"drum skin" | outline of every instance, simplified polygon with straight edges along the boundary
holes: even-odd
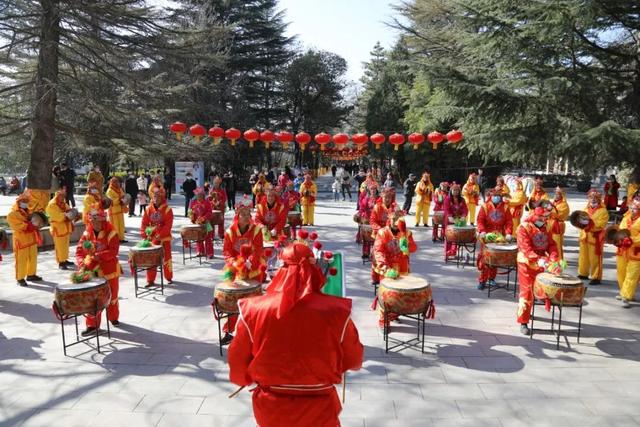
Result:
[[[214,226],[216,225],[220,225],[224,223],[224,215],[222,211],[218,210],[213,210],[212,213],[212,217],[210,221],[210,224]]]
[[[136,247],[130,248],[129,257],[130,261],[134,267],[142,267],[151,268],[161,266],[162,262],[163,250],[161,246],[153,246],[148,248],[138,248]]]
[[[258,296],[262,294],[262,287],[259,282],[250,280],[238,281],[232,282],[228,281],[219,283],[215,288],[214,294],[214,298],[217,302],[217,306],[219,310],[225,313],[238,313],[239,311],[237,301],[243,298]]]
[[[459,226],[450,225],[446,227],[445,234],[446,240],[450,242],[463,244],[475,242],[476,238],[476,231],[475,227],[471,226],[457,227]]]
[[[187,225],[182,227],[180,232],[183,239],[188,240],[194,241],[203,240],[206,238],[206,229],[205,225],[193,224],[195,225]]]
[[[433,224],[438,225],[440,225],[444,223],[444,211],[435,211],[433,214]]]
[[[516,267],[517,263],[517,246],[513,244],[500,244],[490,243],[485,245],[484,250],[485,263],[489,266],[494,267],[502,267],[507,268]]]
[[[46,227],[48,224],[48,217],[43,213],[45,212],[35,212],[30,215],[30,220],[35,227],[40,228]]]
[[[125,194],[123,197],[123,205],[128,206],[130,203],[132,198],[130,194],[126,193]]]
[[[359,228],[362,241],[366,243],[373,243],[375,239],[373,235],[373,231],[371,226],[367,224],[360,224]]]
[[[396,280],[392,279],[383,279],[378,288],[378,296],[384,307],[393,313],[400,314],[416,314],[425,313],[428,309],[432,301],[432,290],[430,285],[426,280],[412,276],[406,276]]]
[[[99,279],[94,279],[88,282],[76,284],[65,284],[57,285],[54,292],[54,299],[60,314],[67,315],[75,315],[92,314],[107,307],[110,303],[111,296],[110,289],[106,281]]]
[[[555,276],[549,273],[544,272],[537,275],[534,284],[534,295],[536,299],[542,300],[549,299],[552,304],[565,306],[576,305],[581,305],[584,299],[586,288],[581,280],[576,277],[565,275]]]
[[[302,220],[301,213],[299,212],[289,212],[288,215],[288,224],[295,227],[303,225],[302,224]]]
[[[355,213],[353,216],[353,220],[355,223],[360,224],[360,220],[361,218],[359,213]]]

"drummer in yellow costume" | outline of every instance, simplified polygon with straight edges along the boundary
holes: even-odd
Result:
[[[109,183],[109,187],[105,195],[111,200],[111,206],[108,211],[109,215],[109,222],[112,224],[118,235],[120,243],[126,243],[125,234],[124,213],[128,212],[128,206],[124,202],[125,194],[121,187],[119,179],[116,177],[112,177]]]
[[[301,203],[302,209],[303,225],[314,225],[314,214],[315,204],[317,193],[317,188],[316,184],[312,181],[310,173],[307,173],[303,182],[300,187]]]
[[[428,227],[428,221],[431,199],[434,191],[434,187],[430,180],[430,175],[428,172],[424,172],[421,179],[417,184],[415,188],[416,202],[416,227],[419,226],[421,221],[425,227]]]
[[[47,205],[46,212],[49,218],[51,234],[53,238],[56,258],[56,260],[61,270],[66,270],[70,267],[75,267],[74,263],[68,261],[70,238],[74,228],[75,215],[76,211],[72,211],[70,206],[66,202],[66,189],[61,189],[56,192],[54,196]]]
[[[96,181],[90,180],[88,183],[87,192],[83,200],[83,213],[82,217],[85,224],[88,224],[90,220],[88,217],[88,215],[94,205],[98,204],[102,207],[101,199],[102,200],[101,192]]]
[[[523,212],[524,207],[527,202],[527,198],[523,186],[522,182],[519,178],[516,182],[516,188],[513,194],[511,194],[508,203],[513,223],[513,233],[515,234],[520,223]]]
[[[40,239],[38,230],[33,224],[30,219],[31,212],[28,209],[31,194],[27,191],[18,197],[7,217],[7,221],[13,232],[13,248],[15,259],[15,268],[17,284],[20,286],[27,286],[27,280],[35,282],[42,281],[42,278],[36,275],[37,265],[37,247]]]
[[[620,293],[616,298],[622,301],[622,307],[626,308],[630,308],[630,301],[634,301],[636,291],[640,277],[640,199],[636,198],[630,205],[629,214],[625,215],[620,224],[620,230],[629,230],[630,236],[617,243],[618,248],[617,255],[617,276]]]
[[[504,198],[509,198],[510,196],[510,190],[508,186],[506,184],[505,180],[503,176],[498,176],[496,179],[496,187],[501,189],[501,193],[500,193],[503,197]],[[514,232],[515,234],[515,230],[514,228]]]
[[[471,225],[475,225],[476,217],[476,208],[479,202],[480,189],[477,183],[477,177],[475,173],[470,173],[467,183],[465,183],[462,189],[462,195],[466,203],[468,210],[468,221]]]
[[[103,194],[104,181],[104,177],[101,172],[99,165],[95,165],[92,171],[89,172],[87,176],[87,182],[95,182],[97,189],[98,187],[99,194]]]
[[[579,243],[578,278],[583,279],[591,278],[590,285],[596,285],[600,284],[602,277],[602,262],[604,243],[604,229],[609,219],[609,214],[602,201],[602,196],[597,190],[593,189],[588,192],[588,204],[585,210],[589,217],[589,221],[586,227],[580,231]]]
[[[564,190],[556,186],[554,198],[551,203],[551,211],[549,220],[547,224],[548,230],[551,234],[554,241],[555,241],[560,259],[564,259],[563,248],[564,236],[566,227],[565,223],[569,216],[570,212],[569,206],[566,200],[566,196]]]

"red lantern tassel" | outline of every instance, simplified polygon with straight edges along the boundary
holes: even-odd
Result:
[[[376,310],[377,308],[378,301],[378,297],[376,296],[374,299],[372,304],[371,307],[372,310]]]

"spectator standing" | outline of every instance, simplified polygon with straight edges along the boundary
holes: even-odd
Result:
[[[188,214],[190,203],[194,196],[194,193],[197,187],[197,185],[191,173],[187,173],[186,179],[182,185],[182,189],[184,193],[185,197],[185,217],[189,217]]]
[[[125,181],[125,193],[129,195],[131,198],[129,202],[129,207],[128,211],[129,213],[129,217],[133,217],[137,215],[135,215],[135,208],[136,200],[138,193],[139,189],[138,187],[137,180],[134,175],[133,171],[128,171],[128,175]]]
[[[395,182],[393,178],[391,173],[387,173],[386,178],[386,179],[383,184],[383,188],[390,188],[395,189]]]
[[[341,181],[342,199],[344,202],[345,200],[345,192],[347,192],[349,196],[349,200],[352,201],[352,197],[350,187],[351,189],[351,176],[346,168],[343,168],[340,177]]]
[[[61,188],[60,177],[60,167],[58,166],[54,166],[52,171],[51,184],[50,190],[51,196],[51,198],[53,198],[56,192]]]
[[[335,178],[336,176],[337,171],[337,167],[334,163],[331,167],[331,169],[332,177]]]
[[[304,178],[301,172],[299,172],[297,176],[294,180],[294,190],[299,193],[301,184],[304,182]]]
[[[21,193],[25,191],[27,189],[28,183],[28,170],[22,178],[20,184],[21,189]]]
[[[74,170],[70,168],[67,162],[63,162],[61,165],[60,176],[60,185],[66,189],[66,202],[70,204],[70,206],[75,208],[76,204],[74,196],[75,190],[75,180],[76,174]]]
[[[235,201],[237,185],[236,179],[232,171],[228,171],[223,178],[223,184],[227,198],[227,204],[229,209],[235,209]]]
[[[2,195],[6,195],[8,189],[6,181],[4,177],[0,177],[0,193],[1,191]]]
[[[140,175],[138,179],[137,180],[137,184],[139,191],[143,191],[146,195],[146,192],[150,183],[150,181],[149,181],[144,173],[140,173]]]
[[[15,175],[11,180],[9,186],[9,190],[8,194],[10,195],[11,193],[20,194],[21,192],[21,184],[17,177]]]
[[[144,190],[139,190],[137,195],[137,199],[139,206],[139,215],[143,215],[143,214],[146,209],[148,205],[148,198]]]
[[[163,183],[165,191],[167,196],[167,200],[171,200],[171,196],[172,192],[174,177],[172,171],[165,168],[165,171],[163,179]]]
[[[403,209],[407,214],[411,214],[410,213],[411,206],[416,184],[417,184],[416,175],[412,173],[410,173],[408,178],[404,181],[403,186],[404,195],[405,199]]]
[[[252,175],[251,175],[249,179],[249,183],[250,191],[252,195],[252,201],[254,207],[256,204],[256,197],[254,193],[252,191],[255,185],[258,181],[259,173],[257,169],[254,169],[254,171]]]
[[[481,199],[484,203],[484,197],[486,186],[486,178],[483,173],[483,169],[478,169],[477,178],[476,180],[478,185],[480,189],[480,194],[482,195]]]
[[[332,190],[334,197],[334,201],[338,201],[339,199],[339,195],[341,187],[341,183],[339,178],[336,177],[333,183],[332,184]]]

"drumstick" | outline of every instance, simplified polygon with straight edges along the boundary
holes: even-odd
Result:
[[[346,372],[343,373],[342,390],[342,401],[343,405],[345,403],[346,393]]]
[[[246,386],[242,386],[238,388],[238,389],[228,396],[229,399],[233,398],[241,392]]]

